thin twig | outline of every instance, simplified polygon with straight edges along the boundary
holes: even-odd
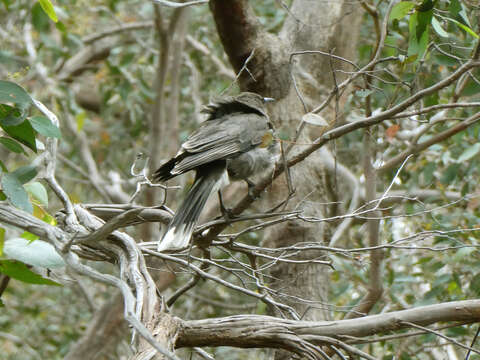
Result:
[[[479,335],[480,331],[480,326],[478,326],[474,338],[473,338],[471,343],[470,348],[473,348],[473,346],[475,343]],[[473,350],[469,349],[466,355],[465,360],[469,360],[470,356],[470,355],[472,351]]]
[[[463,348],[475,353],[480,354],[480,351],[477,350],[469,346],[463,344],[450,337],[446,336],[439,332],[428,328],[423,326],[418,325],[414,323],[406,321],[401,321],[402,324],[419,329],[420,329],[426,332],[431,333],[448,341],[451,342],[456,345]]]
[[[163,0],[153,0],[154,3],[158,3],[158,4],[173,8],[179,8],[196,5],[204,4],[209,2],[209,0],[202,0],[188,1],[183,3],[179,3],[171,1]]]

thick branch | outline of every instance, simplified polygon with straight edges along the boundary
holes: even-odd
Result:
[[[254,43],[260,31],[260,24],[253,11],[246,0],[232,0],[228,1],[220,0],[212,0],[209,4],[223,45],[232,65],[233,65],[235,72],[239,72],[243,65],[255,46]]]
[[[176,343],[176,347],[214,346],[232,346],[245,348],[258,347],[280,347],[291,351],[288,342],[295,338],[304,339],[317,343],[323,342],[319,337],[329,337],[340,339],[349,336],[361,337],[408,328],[408,323],[423,326],[427,326],[436,322],[480,320],[480,300],[468,300],[425,306],[416,308],[346,320],[313,322],[289,320],[266,316],[252,315],[242,315],[220,318],[186,321],[182,322]]]
[[[64,231],[45,222],[22,210],[13,207],[4,203],[0,203],[0,222],[6,224],[20,228],[45,239],[49,238],[49,235],[58,239],[65,239],[69,236]]]

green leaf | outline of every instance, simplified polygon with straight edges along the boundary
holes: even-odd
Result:
[[[6,104],[13,103],[19,106],[20,108],[25,109],[31,105],[32,101],[31,97],[28,94],[22,87],[15,83],[7,81],[0,80],[0,103]]]
[[[1,227],[0,228],[0,256],[3,256],[4,251],[5,233],[5,229]]]
[[[462,96],[475,96],[479,94],[480,92],[480,84],[479,84],[475,81],[469,81],[465,87],[463,89],[461,93]]]
[[[439,21],[434,17],[433,16],[431,23],[433,28],[438,35],[442,37],[449,37],[449,35],[441,26]]]
[[[472,254],[477,251],[474,247],[463,247],[459,249],[458,249],[451,259],[455,262],[458,263],[460,263],[466,259],[473,258],[471,257],[476,255]]]
[[[427,26],[419,39],[417,35],[418,17],[418,13],[414,13],[410,18],[409,27],[409,40],[407,56],[417,55],[416,61],[420,60],[427,49],[428,43],[428,33],[429,27]]]
[[[10,5],[14,2],[11,0],[2,0],[2,2],[5,6],[6,10],[9,11],[10,9]]]
[[[27,113],[26,108],[25,110],[15,107],[4,104],[0,104],[0,126],[10,126],[17,125],[21,123],[25,120]]]
[[[457,161],[457,162],[461,163],[465,161],[469,160],[479,153],[480,151],[480,143],[475,143],[475,144],[466,149],[459,157]]]
[[[470,28],[472,28],[472,26],[468,18],[467,14],[467,10],[464,4],[461,3],[460,6],[461,6],[461,10],[458,13],[459,18],[460,16],[460,21],[466,25]]]
[[[58,22],[57,22],[55,26],[56,26],[56,27],[63,35],[67,35],[67,29],[64,23],[60,21]]]
[[[28,267],[24,264],[14,260],[0,260],[0,272],[12,278],[26,283],[35,284],[53,285],[57,286],[61,286],[61,285],[51,280],[44,278],[28,269]]]
[[[32,165],[26,165],[28,166],[23,166],[18,168],[14,171],[12,173],[20,182],[22,185],[33,179],[37,174],[36,166]]]
[[[446,330],[448,336],[451,337],[467,336],[469,332],[467,328],[461,327],[454,327]],[[474,360],[473,357],[472,360]]]
[[[85,122],[86,114],[85,112],[81,112],[77,114],[75,118],[76,118],[77,131],[81,131],[83,128]]]
[[[41,183],[37,182],[31,182],[33,183],[26,184],[24,187],[29,194],[43,205],[48,207],[48,196],[47,192],[45,188]]]
[[[39,133],[47,137],[50,137],[61,138],[61,134],[59,128],[55,125],[47,118],[43,116],[34,116],[30,118],[29,119],[29,120],[33,128]]]
[[[398,3],[392,8],[392,10],[390,14],[390,20],[395,20],[395,19],[399,20],[406,16],[409,12],[410,10],[414,8],[415,4],[414,2],[407,1],[403,1]]]
[[[478,274],[474,275],[470,283],[469,289],[477,295],[480,295],[480,273],[476,273]]]
[[[44,213],[46,214],[42,217],[42,221],[43,221],[53,226],[56,226],[57,224],[55,217],[54,217],[47,213]]]
[[[39,2],[43,10],[49,17],[54,23],[58,22],[58,19],[53,6],[50,0],[39,0]]]
[[[431,183],[432,183],[434,176],[434,172],[436,168],[436,164],[434,162],[430,162],[425,166],[423,168],[423,172],[425,184],[427,185]]]
[[[450,0],[449,9],[450,14],[454,17],[456,17],[462,9],[460,2],[457,0]]]
[[[33,25],[35,30],[40,33],[48,31],[51,23],[48,16],[44,11],[41,6],[39,2],[35,2],[31,10],[31,15],[32,23]]]
[[[1,180],[2,188],[4,193],[13,205],[21,209],[30,213],[33,213],[33,207],[29,200],[28,195],[21,183],[16,176],[11,173],[4,173]]]
[[[5,131],[9,135],[13,138],[17,140],[31,149],[35,152],[37,151],[36,146],[35,131],[29,121],[25,119],[21,124],[13,126],[5,126],[1,124],[0,125]]]
[[[40,238],[38,236],[27,231],[24,231],[20,236],[20,237],[29,241],[30,242],[36,240]]]
[[[469,27],[454,19],[450,18],[445,18],[448,20],[454,23],[459,27],[474,37],[478,39],[479,37],[480,36],[476,33]]]
[[[459,168],[460,168],[460,164],[451,164],[444,172],[441,178],[441,183],[445,185],[447,185],[449,184],[457,177]]]
[[[409,64],[415,62],[418,58],[418,54],[415,54],[408,56],[405,61],[405,64]]]
[[[434,6],[437,1],[429,0],[425,0],[415,9],[419,12],[427,12],[433,10]]]
[[[133,52],[127,52],[129,53],[125,53],[121,58],[119,63],[120,67],[124,67],[131,64],[135,58],[135,57],[137,54]]]
[[[24,151],[21,145],[16,141],[10,138],[4,137],[0,137],[0,144],[7,148],[9,150],[16,153],[24,153]]]
[[[58,254],[53,246],[47,242],[41,240],[29,241],[23,238],[13,238],[5,241],[4,251],[5,255],[10,259],[21,261],[23,263],[34,266],[52,269],[64,267],[66,265],[62,257]]]
[[[451,274],[443,274],[435,277],[435,279],[433,283],[433,286],[436,287],[443,284],[450,282],[452,277]]]
[[[419,14],[415,13],[410,16],[409,25],[409,36],[408,51],[407,55],[409,56],[414,54],[418,54],[419,53],[415,50],[418,46],[418,42],[416,34],[416,30],[418,21],[418,15]]]
[[[431,22],[433,15],[433,10],[429,10],[427,11],[420,11],[417,13],[418,19],[417,17],[416,35],[417,39],[421,39],[424,33],[427,31],[428,27],[431,23]]]

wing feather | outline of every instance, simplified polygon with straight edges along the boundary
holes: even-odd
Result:
[[[201,165],[209,163],[216,160],[225,159],[230,157],[235,154],[237,154],[240,150],[239,144],[235,143],[231,143],[229,144],[225,144],[199,153],[195,153],[191,154],[183,159],[175,165],[174,169],[171,171],[172,175],[179,174],[183,173],[196,168]]]
[[[169,173],[173,176],[189,171],[213,161],[232,158],[253,148],[261,143],[264,131],[268,131],[267,122],[264,116],[253,114],[237,113],[225,116],[216,120],[209,120],[183,143],[180,151],[177,155],[175,165]]]
[[[201,152],[217,146],[220,146],[239,140],[239,135],[241,134],[242,128],[238,123],[234,121],[236,119],[230,119],[226,120],[220,119],[221,120],[206,124],[188,138],[182,145],[183,149],[188,152]]]

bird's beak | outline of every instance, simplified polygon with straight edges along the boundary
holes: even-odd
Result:
[[[275,100],[274,98],[264,97],[263,99],[264,103],[270,102],[274,102]]]

